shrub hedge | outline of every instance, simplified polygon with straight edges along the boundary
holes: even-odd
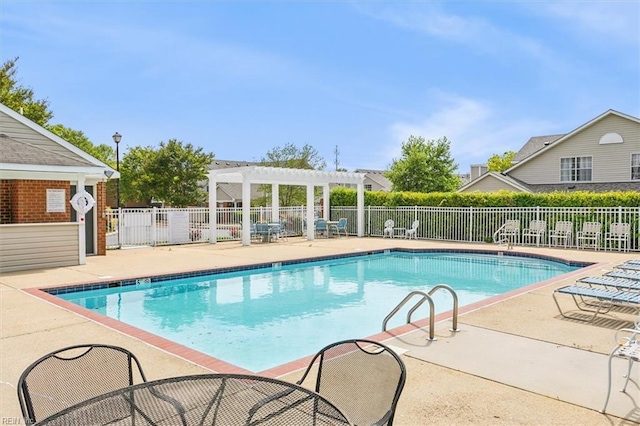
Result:
[[[634,191],[616,191],[601,193],[582,191],[542,193],[529,193],[502,191],[487,193],[461,193],[453,192],[443,193],[439,192],[429,193],[401,192],[381,192],[365,191],[364,196],[365,206],[378,206],[389,207],[412,206],[480,207],[620,207],[640,207],[640,192]],[[333,189],[330,194],[330,203],[335,206],[356,206],[357,190],[339,187]]]

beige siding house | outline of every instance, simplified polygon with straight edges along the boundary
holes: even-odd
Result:
[[[640,190],[640,119],[613,110],[609,110],[567,134],[536,137],[530,139],[516,155],[513,166],[501,174],[492,172],[484,174],[461,188],[459,192],[510,190],[508,191],[541,192],[580,190],[599,192],[615,190]]]

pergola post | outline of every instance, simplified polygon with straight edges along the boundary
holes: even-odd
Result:
[[[251,186],[251,181],[246,177],[248,176],[243,175],[242,184],[242,241],[242,245],[246,246],[250,245],[251,236],[250,233],[250,214],[251,192],[250,190]]]
[[[273,184],[272,185],[272,215],[271,222],[280,222],[279,203],[279,184],[275,183]]]
[[[307,184],[306,188],[307,210],[306,214],[307,232],[307,240],[314,240],[315,236],[314,221],[314,204],[315,206],[314,197],[314,184]]]
[[[357,237],[364,237],[365,214],[364,216],[364,183],[358,183],[357,186]]]

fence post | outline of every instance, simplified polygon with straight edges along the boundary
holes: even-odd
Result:
[[[157,228],[156,224],[157,216],[157,207],[153,207],[151,213],[150,211],[151,217],[151,237],[152,241],[151,242],[154,248],[157,244]],[[171,232],[169,229],[169,233]]]
[[[469,242],[473,242],[473,208],[471,205],[469,208]]]
[[[123,226],[122,225],[122,209],[119,205],[117,212],[118,210],[118,222],[117,220],[118,228],[118,248],[122,248],[122,243],[121,239]]]

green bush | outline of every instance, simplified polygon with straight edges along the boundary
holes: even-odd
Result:
[[[635,207],[640,206],[640,192],[634,191],[614,191],[602,193],[597,193],[582,191],[542,193],[530,193],[503,191],[488,193],[447,193],[381,192],[365,191],[364,196],[365,206],[399,207],[406,206],[478,207],[607,207]],[[357,206],[357,190],[340,187],[332,190],[330,196],[332,206]]]

